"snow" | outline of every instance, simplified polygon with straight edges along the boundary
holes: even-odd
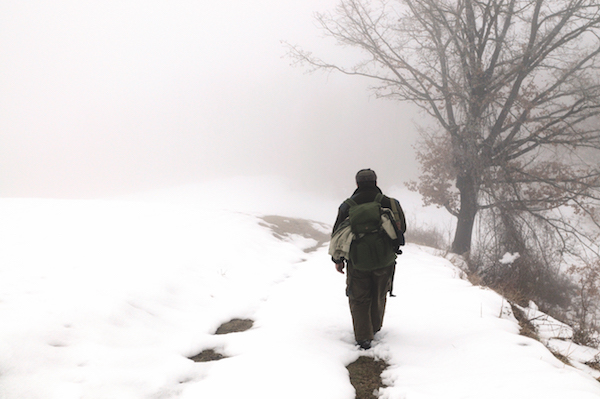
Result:
[[[597,379],[600,379],[600,370],[590,368],[587,364],[592,363],[598,364],[600,361],[600,351],[597,349],[578,345],[572,342],[574,332],[572,327],[540,311],[535,303],[530,302],[529,306],[521,309],[535,327],[541,341],[552,351],[568,358],[571,365],[587,373]]]
[[[409,244],[399,258],[394,290],[398,297],[389,299],[384,327],[371,350],[361,352],[354,344],[343,276],[335,271],[325,248],[304,252],[316,242],[294,234],[278,240],[259,216],[273,214],[332,222],[338,204],[292,191],[282,183],[260,179],[261,193],[252,190],[257,181],[225,181],[114,200],[0,199],[0,399],[240,398],[244,397],[349,399],[355,396],[345,367],[363,354],[383,358],[391,365],[382,375],[387,386],[378,393],[385,399],[474,398],[600,398],[600,385],[586,369],[568,366],[556,359],[542,343],[518,334],[519,328],[507,302],[493,291],[471,285],[456,266],[428,249]],[[256,322],[249,331],[215,336],[218,326],[233,318],[250,318]],[[211,348],[228,357],[199,364],[187,358]],[[589,357],[598,353],[577,346],[577,356]]]
[[[509,265],[515,262],[520,256],[520,254],[518,253],[512,253],[508,252],[503,255],[499,262],[504,265]]]

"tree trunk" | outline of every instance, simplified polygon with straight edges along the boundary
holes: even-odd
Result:
[[[456,185],[460,194],[460,202],[461,206],[458,217],[457,226],[454,239],[451,250],[454,253],[462,255],[470,251],[471,245],[472,235],[475,219],[478,209],[478,204],[477,200],[478,194],[478,187],[472,171],[465,171],[462,175],[458,177]]]

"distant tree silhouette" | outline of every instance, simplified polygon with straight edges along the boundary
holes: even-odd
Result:
[[[435,128],[422,129],[422,140],[417,150],[422,169],[421,180],[411,185],[424,196],[426,202],[444,207],[458,219],[451,251],[460,254],[470,251],[474,224],[479,210],[500,207],[527,214],[548,224],[561,236],[574,235],[591,250],[596,245],[589,229],[577,225],[555,210],[570,207],[575,214],[585,215],[595,229],[600,226],[600,215],[597,210],[600,182],[600,133],[596,117],[600,111],[599,53],[600,49],[600,3],[595,0],[429,0],[381,1],[342,0],[334,11],[316,15],[316,20],[324,33],[341,45],[359,49],[366,56],[357,63],[349,65],[326,61],[295,45],[288,44],[288,55],[297,63],[307,66],[312,70],[329,70],[371,78],[376,96],[415,103],[437,123]]]

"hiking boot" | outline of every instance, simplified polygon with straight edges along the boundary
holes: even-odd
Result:
[[[371,340],[360,340],[362,341],[357,341],[357,343],[361,349],[366,350],[371,348]]]

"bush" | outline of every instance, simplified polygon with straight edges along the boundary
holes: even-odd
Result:
[[[446,250],[449,246],[448,241],[443,233],[438,228],[430,226],[415,226],[417,227],[410,226],[410,228],[405,236],[406,241],[414,244],[426,246],[438,249]]]
[[[569,307],[573,286],[569,278],[562,273],[560,267],[562,259],[559,253],[553,249],[559,247],[551,230],[545,228],[542,223],[517,210],[504,208],[482,213],[478,240],[469,262],[471,271],[477,273],[485,284],[520,305],[527,306],[530,300],[535,301],[544,312],[554,313]]]
[[[598,324],[597,317],[600,312],[600,259],[593,262],[583,262],[578,266],[572,266],[568,271],[573,277],[574,282],[573,307],[571,314],[572,323],[574,328],[574,342],[583,345],[597,347],[599,343],[598,338]]]

